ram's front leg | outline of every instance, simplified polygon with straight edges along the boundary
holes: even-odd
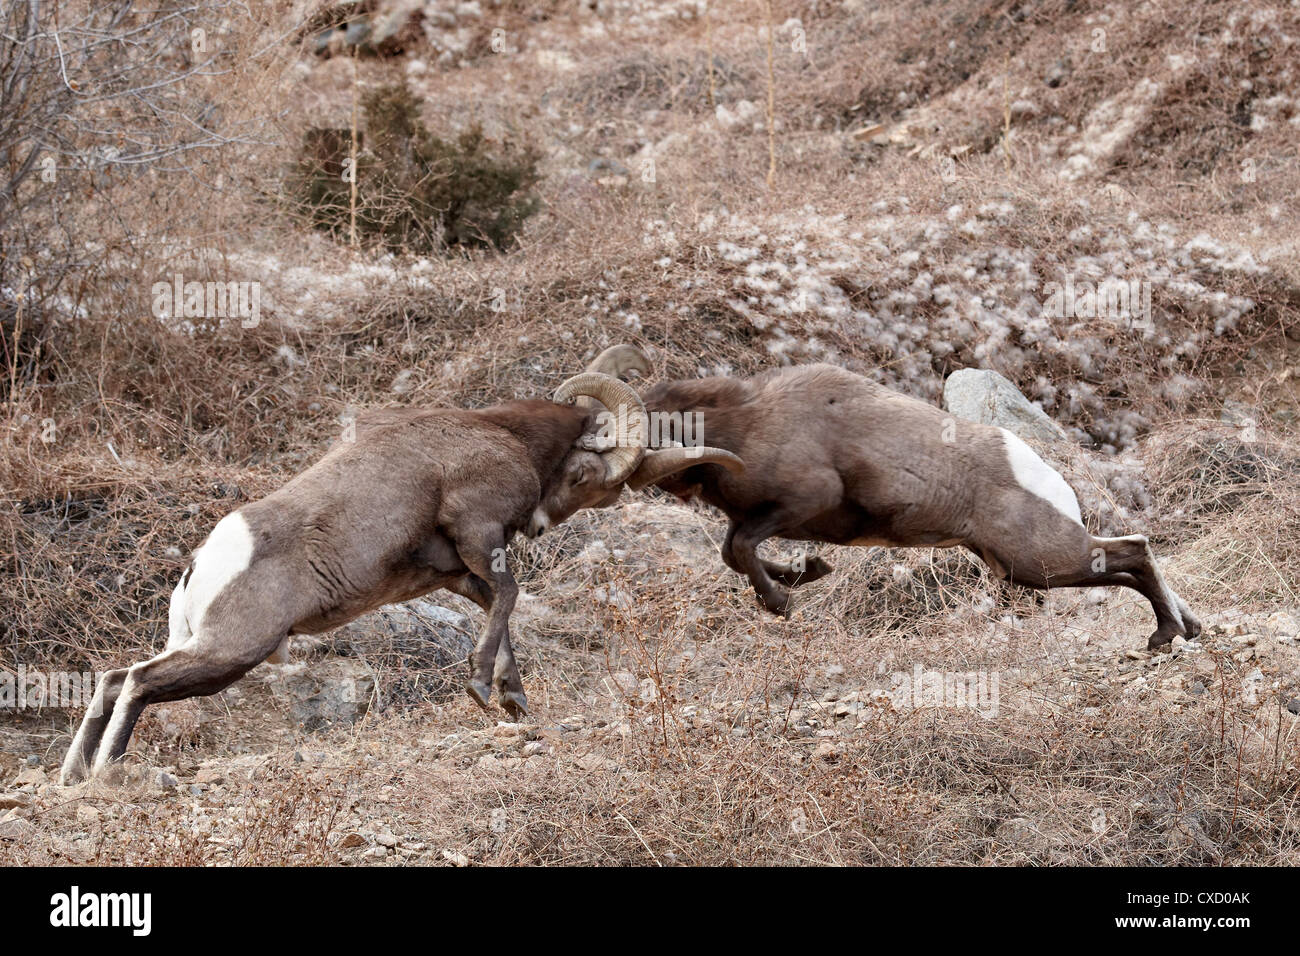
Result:
[[[487,620],[483,634],[469,657],[471,676],[465,690],[476,703],[487,710],[492,686],[496,688],[502,706],[515,720],[527,714],[527,702],[511,646],[508,624],[518,593],[518,587],[506,561],[504,529],[497,527],[456,536],[456,546],[461,559],[477,581],[473,587],[477,591],[486,590]]]
[[[788,613],[790,601],[790,591],[786,586],[774,580],[767,571],[766,564],[757,554],[757,547],[780,526],[779,517],[765,516],[757,519],[746,519],[732,524],[723,545],[722,554],[725,562],[732,568],[748,577],[755,591],[766,608],[776,614],[784,615]]]

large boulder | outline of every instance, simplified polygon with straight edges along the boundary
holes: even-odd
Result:
[[[945,381],[943,395],[944,407],[955,416],[971,421],[1003,427],[1025,440],[1041,442],[1053,442],[1066,438],[1065,432],[1040,408],[1029,401],[1012,382],[995,371],[984,369],[963,369],[953,372]]]

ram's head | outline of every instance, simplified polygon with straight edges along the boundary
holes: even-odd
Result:
[[[560,466],[559,474],[544,493],[527,526],[526,535],[535,538],[583,508],[612,506],[617,500],[625,483],[637,490],[684,469],[704,464],[716,464],[733,471],[744,470],[743,462],[736,455],[722,449],[706,447],[652,449],[648,447],[649,424],[645,407],[633,387],[620,379],[600,371],[587,371],[564,381],[552,398],[558,404],[587,404],[591,410],[588,426]]]

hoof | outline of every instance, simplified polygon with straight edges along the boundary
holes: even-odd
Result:
[[[1164,633],[1158,630],[1149,637],[1147,651],[1155,653],[1162,652],[1167,652],[1170,648],[1174,635],[1173,633]]]
[[[479,707],[485,711],[489,711],[490,690],[486,684],[476,680],[469,680],[465,686],[465,690],[470,697]]]
[[[796,576],[796,583],[805,584],[815,581],[832,573],[833,569],[828,563],[819,557],[813,557],[806,562],[805,570]]]
[[[833,568],[820,557],[814,557],[807,560],[803,571],[797,571],[790,567],[783,565],[768,566],[769,574],[777,583],[790,587],[795,587],[807,584],[817,580],[831,573]]]
[[[513,721],[518,722],[528,715],[528,710],[526,697],[523,692],[511,691],[501,694],[501,705],[510,716]]]
[[[788,618],[791,610],[791,603],[790,596],[788,592],[783,591],[768,597],[763,597],[761,601],[764,607],[773,614],[782,617]]]
[[[1198,639],[1202,631],[1202,627],[1199,621],[1190,614],[1184,614],[1182,621],[1185,632],[1185,638],[1189,641],[1193,641]]]
[[[59,786],[64,787],[68,787],[77,785],[85,780],[85,774],[79,769],[74,771],[66,770],[61,771],[59,779]]]

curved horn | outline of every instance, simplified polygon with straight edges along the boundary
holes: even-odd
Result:
[[[552,400],[559,404],[568,404],[581,396],[594,398],[607,408],[616,418],[619,443],[601,454],[606,468],[605,483],[607,488],[622,483],[631,475],[642,461],[648,444],[646,434],[647,421],[644,406],[634,389],[618,379],[599,372],[585,372],[566,380],[556,391]]]
[[[601,352],[587,367],[587,372],[600,372],[626,381],[626,373],[635,369],[642,375],[649,375],[651,367],[646,355],[638,347],[628,344],[620,344],[608,348]]]
[[[676,447],[648,452],[643,461],[627,481],[628,487],[635,491],[661,480],[681,470],[703,464],[717,464],[734,473],[743,471],[745,467],[743,460],[731,452],[723,449],[705,446]]]

